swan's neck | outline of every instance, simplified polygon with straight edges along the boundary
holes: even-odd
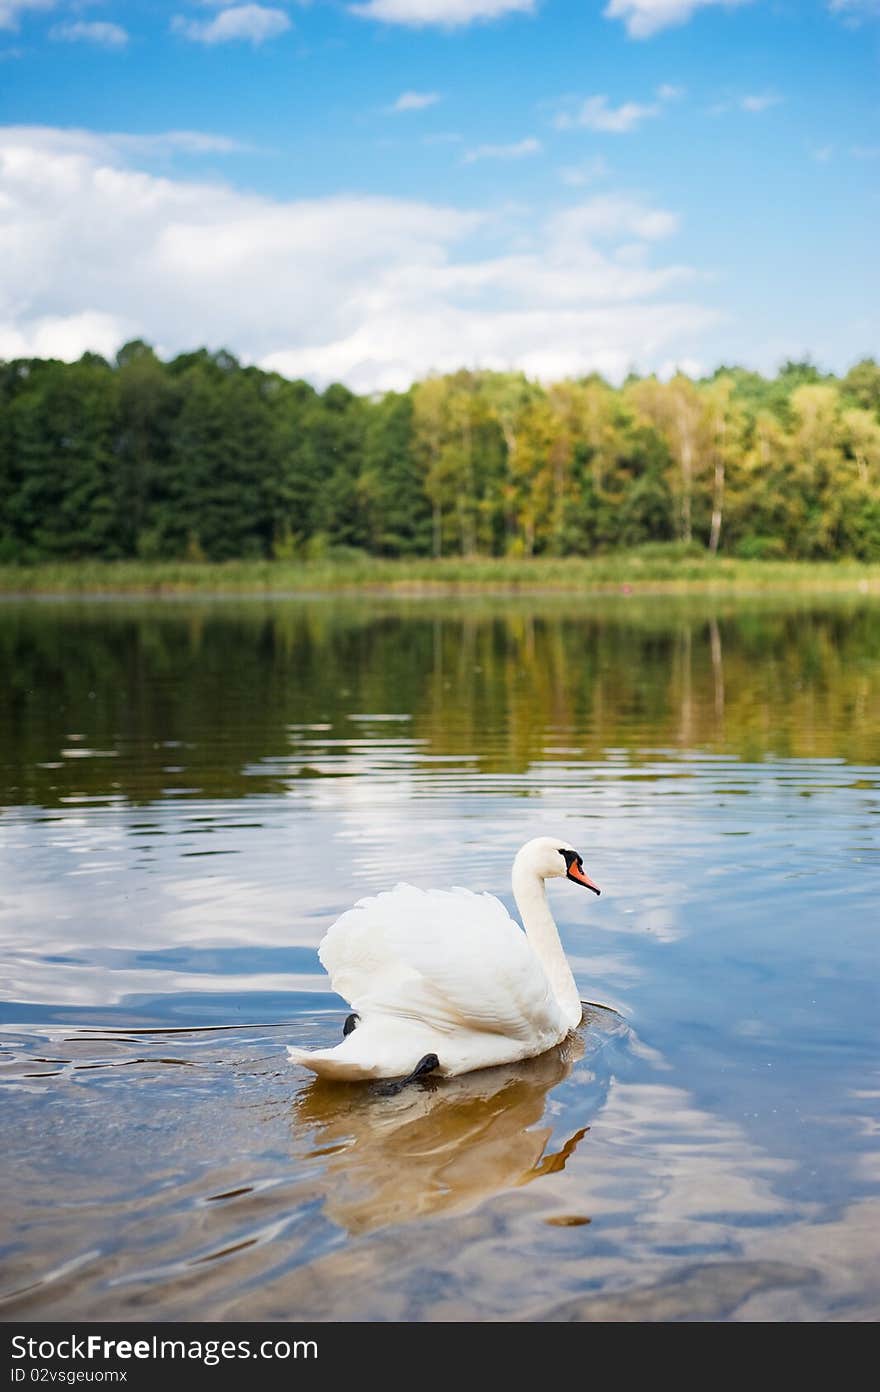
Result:
[[[581,1023],[582,1009],[578,990],[561,944],[557,927],[547,902],[544,880],[533,871],[515,863],[512,884],[514,897],[530,944],[541,962],[555,996],[571,1028],[575,1028]]]

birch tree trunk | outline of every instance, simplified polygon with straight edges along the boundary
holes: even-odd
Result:
[[[724,453],[725,437],[725,425],[722,417],[719,422],[719,438],[716,443],[713,490],[713,504],[710,529],[709,550],[712,555],[718,554],[723,517],[725,478],[725,457]]]

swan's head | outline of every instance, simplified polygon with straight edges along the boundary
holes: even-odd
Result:
[[[598,895],[601,889],[584,873],[582,856],[563,839],[551,837],[538,837],[526,843],[517,854],[514,866],[514,872],[519,869],[543,879],[564,877],[591,890]]]

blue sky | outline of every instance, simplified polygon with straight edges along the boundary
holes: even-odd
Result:
[[[210,0],[0,0],[0,357],[36,352],[72,358],[88,347],[111,354],[124,339],[143,335],[167,354],[203,343],[320,384],[338,378],[363,391],[403,386],[416,375],[461,366],[517,367],[546,378],[598,369],[616,381],[628,370],[706,370],[733,360],[771,372],[784,357],[809,355],[836,371],[880,348],[877,224],[880,211],[880,0],[386,0],[238,3]]]

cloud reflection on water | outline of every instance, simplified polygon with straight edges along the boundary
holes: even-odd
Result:
[[[876,877],[880,823],[880,610],[865,604],[628,604],[571,597],[542,602],[10,606],[0,614],[0,655],[10,680],[0,694],[0,951],[5,971],[0,1077],[8,1086],[3,1218],[10,1284],[37,1283],[20,1310],[48,1316],[367,1318],[633,1317],[868,1317],[880,1308],[877,1272]],[[584,1057],[547,1056],[522,1070],[385,1099],[320,1092],[287,1064],[284,1042],[319,1046],[337,1037],[345,1010],[328,992],[313,952],[328,923],[354,900],[405,877],[423,885],[463,884],[509,897],[509,867],[519,843],[550,827],[578,846],[604,892],[598,903],[561,884],[552,899],[583,996],[620,1008],[634,1032],[584,1034]],[[133,1026],[285,1023],[284,1029],[135,1036]]]

